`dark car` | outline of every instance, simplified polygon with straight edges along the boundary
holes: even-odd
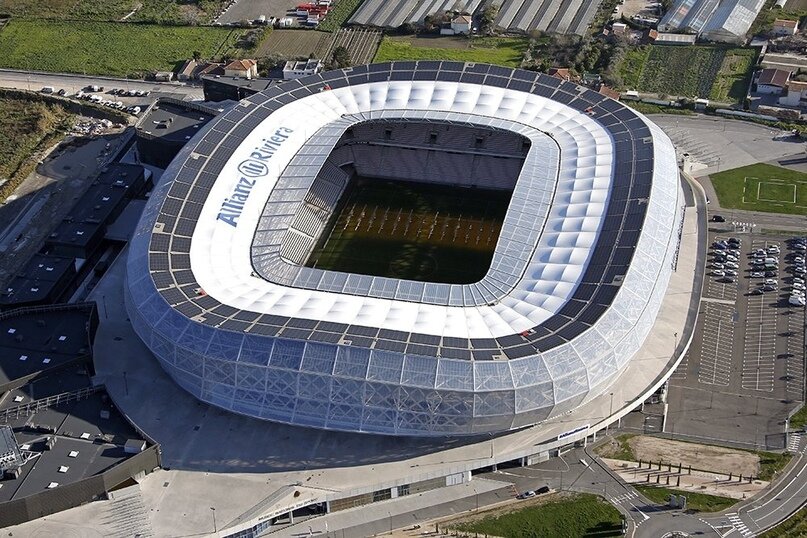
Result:
[[[727,283],[725,284],[733,283],[735,282],[734,278],[728,277],[722,277],[724,278],[719,278],[717,281],[721,283]]]
[[[722,223],[725,222],[725,218],[723,216],[719,215],[713,215],[712,219],[710,219],[714,222]]]
[[[772,278],[777,276],[777,272],[773,271],[766,271],[765,273],[765,277]]]
[[[543,486],[534,491],[536,491],[537,494],[544,494],[549,492],[550,490],[551,489],[547,486]]]

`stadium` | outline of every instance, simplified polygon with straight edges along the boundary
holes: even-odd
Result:
[[[200,400],[236,413],[282,423],[336,430],[410,436],[455,436],[515,430],[563,415],[609,391],[644,342],[654,324],[678,254],[683,203],[674,148],[662,131],[635,111],[586,88],[537,73],[480,64],[424,61],[359,66],[290,81],[250,97],[212,120],[176,157],[153,192],[130,245],[125,289],[126,305],[133,327],[175,382]]]

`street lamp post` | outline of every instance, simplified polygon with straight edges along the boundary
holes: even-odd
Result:
[[[615,393],[611,392],[609,393],[610,397],[610,404],[608,420],[610,420],[610,419],[613,414],[613,398],[614,394]],[[606,435],[608,434],[609,424],[606,424]]]
[[[212,514],[214,529],[214,533],[217,533],[216,513],[214,507],[210,507],[211,512],[212,510]]]

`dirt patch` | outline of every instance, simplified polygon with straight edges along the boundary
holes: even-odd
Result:
[[[680,464],[685,467],[723,473],[743,474],[745,476],[758,476],[760,471],[759,458],[755,453],[721,447],[676,441],[649,436],[636,436],[627,441],[637,459],[656,462],[660,460],[665,463]]]

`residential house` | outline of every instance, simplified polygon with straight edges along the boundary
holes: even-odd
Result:
[[[465,14],[456,16],[451,22],[451,28],[454,34],[469,34],[471,31],[472,19],[470,15]]]
[[[778,95],[782,94],[790,78],[790,72],[782,69],[762,69],[759,73],[756,82],[757,88],[757,92],[761,94],[769,94]]]
[[[798,21],[781,19],[776,19],[773,24],[771,31],[772,34],[778,36],[790,36],[795,35],[798,31]]]
[[[807,82],[794,81],[792,80],[787,82],[786,87],[786,92],[779,99],[779,104],[786,106],[799,107],[803,105],[807,105]]]
[[[234,60],[224,66],[224,76],[229,77],[249,79],[258,78],[257,62],[252,59],[242,59],[240,60]]]

